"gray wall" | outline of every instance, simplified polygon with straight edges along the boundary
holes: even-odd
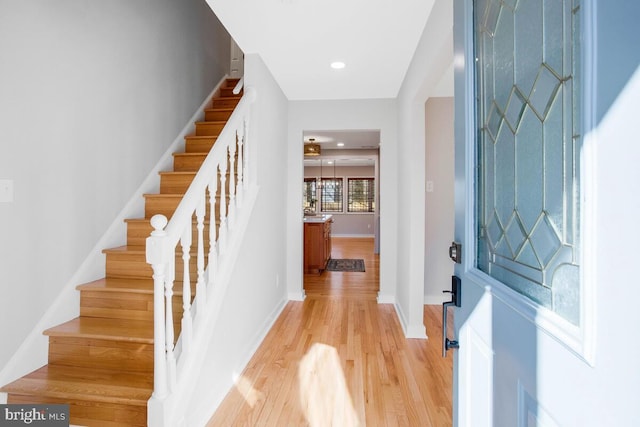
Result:
[[[344,213],[333,213],[332,235],[337,236],[370,237],[374,237],[374,213],[346,213],[347,201],[346,197],[347,187],[347,183],[346,178],[352,177],[365,178],[375,178],[375,172],[374,166],[352,166],[346,167],[336,166],[335,172],[337,177],[342,177],[344,185]],[[304,177],[320,177],[320,168],[308,166],[304,168]],[[322,177],[333,177],[333,167],[323,167]]]
[[[454,236],[454,128],[453,96],[443,98],[429,98],[425,107],[425,138],[426,142],[425,153],[425,172],[427,184],[432,183],[432,188],[426,188],[425,213],[426,218],[425,233],[425,273],[424,292],[426,304],[438,304],[451,298],[442,295],[442,290],[449,289],[454,263],[449,259],[447,250]]]
[[[426,200],[425,183],[426,179],[425,160],[425,102],[436,93],[453,60],[453,3],[448,0],[436,0],[434,4],[397,98],[398,110],[398,137],[399,145],[397,189],[398,195],[398,215],[397,227],[398,251],[396,307],[407,337],[420,338],[426,337],[424,323],[424,277],[426,256],[425,251]]]
[[[0,367],[4,366],[77,270],[155,164],[223,75],[228,72],[230,37],[203,0],[112,0],[106,1],[38,0],[20,1],[0,0],[0,179],[12,179],[15,184],[15,202],[0,204]]]

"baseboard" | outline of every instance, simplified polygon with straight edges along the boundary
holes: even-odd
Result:
[[[194,123],[204,117],[204,112],[213,97],[223,84],[227,76],[225,75],[202,103],[143,182],[94,247],[79,268],[25,339],[18,349],[0,372],[0,385],[4,385],[42,366],[47,363],[48,338],[42,334],[44,330],[79,316],[79,292],[75,289],[78,285],[104,277],[105,261],[105,255],[101,252],[106,248],[120,246],[126,237],[126,228],[125,219],[144,216],[144,199],[143,194],[157,192],[159,187],[158,172],[172,168],[173,151],[178,151],[184,143],[184,137],[193,132]]]
[[[440,305],[443,303],[451,300],[451,298],[450,294],[432,294],[428,295],[424,295],[424,305]]]
[[[260,346],[286,306],[288,301],[282,300],[266,318],[258,332],[251,341],[251,344],[247,346],[247,350],[240,362],[236,367],[235,372],[242,373],[245,369],[249,362]]]
[[[406,330],[405,335],[406,338],[411,339],[428,339],[428,337],[426,333],[426,328],[423,323],[419,325],[409,325]]]
[[[395,304],[396,303],[395,296],[390,294],[384,294],[378,293],[377,298],[378,305],[379,304]]]
[[[287,301],[283,299],[267,317],[258,332],[251,341],[243,355],[241,355],[241,362],[237,364],[233,370],[234,374],[232,380],[229,384],[228,389],[220,398],[210,404],[206,404],[206,410],[200,411],[196,414],[190,414],[189,422],[195,425],[205,425],[211,419],[229,391],[231,391],[236,384],[238,379],[247,366],[251,359],[258,349],[286,306]]]
[[[405,338],[412,339],[427,339],[426,328],[423,324],[415,325],[409,324],[399,304],[393,304],[405,336]]]
[[[288,300],[291,301],[304,301],[306,296],[306,295],[303,289],[298,292],[289,292],[288,295]]]

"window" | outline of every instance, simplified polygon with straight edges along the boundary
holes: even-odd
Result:
[[[316,207],[316,178],[304,178],[303,195],[303,209],[306,211],[315,211]]]
[[[321,190],[321,212],[343,212],[343,178],[321,178],[322,187]]]
[[[375,183],[374,178],[348,178],[348,212],[375,212]]]
[[[502,2],[485,2],[476,10],[475,25],[477,80],[477,179],[476,198],[477,268],[574,324],[580,326],[581,287],[580,282],[580,168],[581,138],[579,133],[580,103],[580,8],[576,0],[548,2],[528,2],[526,7],[514,8]]]

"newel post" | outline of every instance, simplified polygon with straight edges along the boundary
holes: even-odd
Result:
[[[153,270],[154,290],[154,389],[151,399],[162,400],[166,397],[168,392],[167,381],[167,367],[165,354],[166,344],[164,293],[165,281],[169,259],[170,251],[167,247],[166,234],[164,230],[168,222],[166,217],[162,215],[154,215],[151,219],[151,224],[154,229],[146,240],[146,262],[151,265]]]

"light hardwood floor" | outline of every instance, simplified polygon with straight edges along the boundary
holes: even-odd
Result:
[[[237,382],[236,386],[227,396],[207,426],[421,426],[451,426],[452,358],[442,359],[441,354],[441,306],[425,306],[424,314],[429,340],[405,339],[393,305],[376,303],[378,287],[378,256],[373,255],[373,239],[333,238],[332,258],[364,258],[366,269],[364,273],[325,272],[320,275],[304,275],[305,302],[289,302]]]

